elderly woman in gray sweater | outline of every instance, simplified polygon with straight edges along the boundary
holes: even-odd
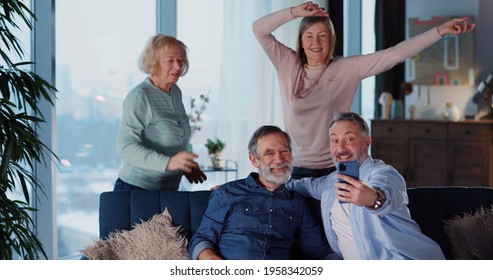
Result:
[[[139,59],[139,69],[149,76],[129,92],[123,103],[123,113],[117,139],[117,150],[122,159],[122,164],[113,190],[178,190],[182,175],[185,175],[190,182],[200,183],[207,178],[194,159],[198,156],[186,151],[191,133],[189,121],[182,100],[182,94],[180,89],[176,84],[179,78],[187,73],[189,66],[186,46],[174,37],[157,34],[149,39]]]

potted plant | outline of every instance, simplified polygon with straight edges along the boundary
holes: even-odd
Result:
[[[205,146],[208,150],[209,155],[214,169],[220,169],[224,167],[224,162],[222,156],[222,151],[225,147],[226,144],[220,140],[216,138],[215,140],[208,138],[205,144]]]
[[[1,0],[0,6],[0,140],[0,260],[18,257],[25,259],[38,259],[41,255],[48,258],[39,239],[31,216],[36,209],[30,207],[31,193],[42,193],[42,184],[37,180],[33,165],[37,163],[45,164],[45,155],[54,155],[40,140],[35,128],[45,121],[39,106],[45,100],[54,105],[56,89],[36,74],[26,69],[30,66],[31,62],[14,62],[10,55],[15,55],[22,60],[24,55],[21,43],[14,35],[11,29],[20,29],[17,20],[25,23],[29,30],[33,29],[32,21],[36,20],[35,16],[21,1],[13,0]],[[20,200],[9,198],[8,194],[22,190],[24,200]],[[31,191],[31,188],[35,190],[40,188],[40,191]]]

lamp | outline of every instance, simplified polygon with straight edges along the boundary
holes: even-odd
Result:
[[[476,93],[473,98],[473,102],[477,104],[478,108],[475,118],[477,120],[486,120],[490,119],[493,120],[493,107],[492,103],[493,89],[493,75],[490,73],[485,80],[480,82],[476,89]]]

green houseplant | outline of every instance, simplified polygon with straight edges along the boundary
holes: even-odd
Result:
[[[17,56],[21,61],[25,55],[21,44],[12,31],[21,29],[16,20],[26,25],[29,30],[33,29],[34,14],[21,1],[13,0],[0,0],[0,7],[0,149],[1,158],[0,165],[0,259],[12,259],[17,256],[24,259],[39,259],[40,255],[47,257],[42,245],[36,233],[31,215],[36,209],[30,207],[31,197],[30,188],[42,190],[42,185],[37,179],[33,171],[35,163],[46,164],[45,155],[54,155],[40,140],[35,128],[45,121],[39,106],[41,101],[47,101],[54,106],[56,89],[32,71],[26,70],[33,63],[29,62],[14,62],[13,56]],[[22,191],[24,200],[9,199],[8,194],[15,191]]]
[[[218,139],[217,138],[213,140],[209,138],[208,138],[205,144],[205,146],[208,150],[209,155],[214,169],[219,169],[224,167],[224,164],[222,156],[222,151],[225,147],[226,143]]]

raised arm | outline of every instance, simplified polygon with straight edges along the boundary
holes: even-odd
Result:
[[[376,75],[388,70],[400,63],[422,51],[430,46],[440,39],[443,35],[459,35],[471,31],[475,28],[475,24],[469,24],[466,17],[462,18],[455,18],[447,21],[436,27],[403,41],[396,45],[383,50],[378,51],[372,54],[351,56],[345,59],[345,69],[357,69],[358,73],[359,79],[363,79],[367,77]]]
[[[252,25],[253,31],[256,37],[263,46],[264,44],[264,40],[272,39],[273,37],[271,33],[284,24],[294,19],[299,17],[318,16],[328,16],[328,14],[323,8],[319,8],[318,5],[314,4],[311,2],[307,2],[297,6],[280,10],[267,15],[255,21]]]

